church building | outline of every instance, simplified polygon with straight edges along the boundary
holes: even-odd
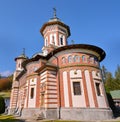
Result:
[[[47,22],[41,27],[40,32],[44,39],[44,45],[42,49],[42,53],[37,53],[32,56],[32,58],[28,58],[25,53],[15,58],[16,64],[16,68],[14,74],[10,103],[9,114],[18,114],[23,117],[35,117],[40,116],[45,119],[50,119],[85,120],[89,120],[112,119],[112,112],[108,104],[105,92],[104,87],[100,66],[100,62],[105,58],[105,54],[104,50],[99,47],[93,45],[83,44],[74,44],[68,45],[67,39],[70,35],[70,27],[61,21],[56,15],[56,11],[54,11],[54,17]]]

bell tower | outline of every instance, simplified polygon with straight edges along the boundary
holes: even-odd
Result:
[[[21,55],[16,58],[15,57],[16,65],[16,71],[20,71],[19,72],[23,70],[22,64],[27,58],[25,54],[25,49],[23,47],[23,53]]]
[[[53,18],[51,18],[48,22],[44,24],[40,30],[41,33],[44,39],[44,45],[42,49],[44,55],[46,55],[53,50],[57,48],[62,46],[66,46],[67,44],[67,39],[70,35],[70,30],[69,26],[65,24],[62,22],[61,21],[57,16],[56,14],[56,10],[57,9],[53,8],[54,12],[53,13]]]
[[[16,107],[17,109],[17,104],[19,89],[19,81],[15,78],[24,70],[22,64],[24,61],[28,59],[28,58],[25,54],[25,50],[23,47],[23,53],[19,56],[15,58],[16,63],[16,67],[13,77],[13,82],[11,92],[10,107],[9,112],[7,113],[12,114],[14,114]]]

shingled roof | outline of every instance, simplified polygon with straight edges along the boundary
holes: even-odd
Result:
[[[110,91],[110,93],[113,99],[120,99],[120,90],[113,90],[115,91]]]

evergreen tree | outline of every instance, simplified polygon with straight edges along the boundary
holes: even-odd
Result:
[[[115,77],[113,77],[111,72],[107,71],[108,70],[104,67],[106,66],[102,66],[102,71],[104,78],[103,76],[104,80],[105,88],[107,93],[108,93],[113,90],[120,90],[120,67],[118,64],[117,70],[115,72]]]
[[[113,78],[111,73],[110,72],[106,72],[105,76],[106,74],[105,79],[105,84],[106,92],[108,92],[108,94],[113,87]]]
[[[113,112],[115,115],[116,116],[117,109],[116,108],[114,105],[114,103],[110,93],[110,91],[116,90],[120,90],[120,67],[118,64],[117,69],[115,72],[115,77],[113,77],[111,72],[107,71],[107,70],[104,65],[102,68],[102,72],[104,81],[105,87],[107,94],[108,101],[110,106],[113,111]]]
[[[104,82],[105,82],[107,70],[103,64],[102,69],[102,74]]]
[[[120,80],[120,66],[118,64],[117,69],[115,72],[115,77],[116,79]]]

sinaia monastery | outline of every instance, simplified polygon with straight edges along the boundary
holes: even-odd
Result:
[[[102,75],[100,67],[100,63],[105,57],[105,52],[100,48],[92,45],[84,44],[74,44],[68,45],[67,39],[70,35],[70,30],[69,26],[62,22],[56,15],[56,11],[54,9],[54,14],[53,18],[48,21],[41,27],[40,32],[44,39],[44,45],[42,49],[42,53],[33,54],[32,58],[28,59],[25,53],[15,58],[16,64],[16,68],[14,74],[10,103],[9,114],[17,114],[24,117],[29,117],[40,116],[46,119],[59,119],[78,120],[82,119],[83,120],[93,120],[108,119],[112,118],[112,112],[109,106],[107,101],[103,83]]]

